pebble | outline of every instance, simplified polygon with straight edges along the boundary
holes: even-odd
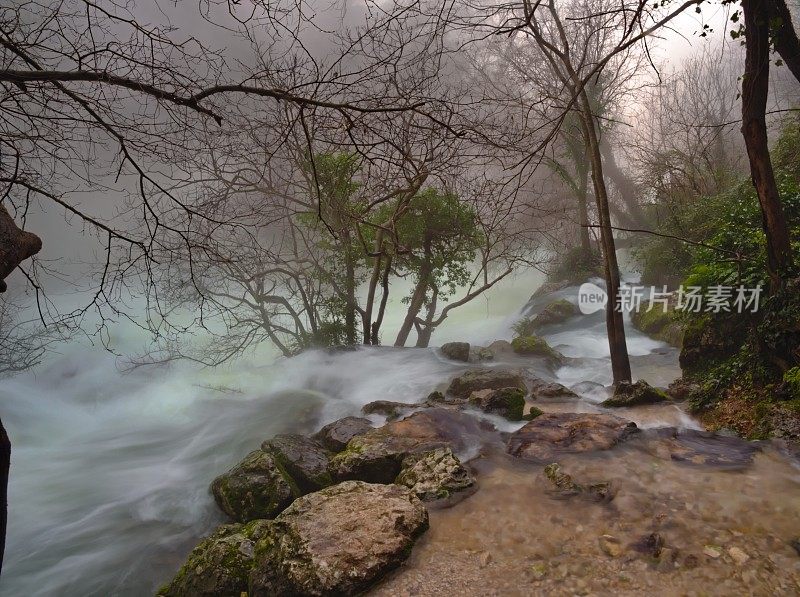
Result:
[[[598,540],[601,550],[608,555],[612,557],[618,557],[623,554],[623,549],[621,543],[616,537],[609,535],[602,535]]]
[[[483,568],[487,567],[492,561],[492,554],[487,551],[480,554],[479,559],[480,567]]]
[[[738,547],[732,547],[728,549],[728,553],[731,557],[738,565],[742,565],[746,563],[750,558],[743,550]]]
[[[703,553],[707,556],[711,558],[716,559],[721,556],[721,552],[719,548],[710,545],[706,545],[703,550]]]

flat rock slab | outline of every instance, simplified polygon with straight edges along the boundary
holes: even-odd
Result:
[[[447,393],[460,398],[467,398],[475,391],[490,389],[500,389],[510,387],[515,387],[527,392],[526,386],[520,371],[507,369],[479,368],[481,369],[472,369],[454,378],[449,385]]]
[[[249,593],[250,597],[262,597],[278,595],[348,595],[359,594],[402,563],[408,556],[415,541],[428,527],[428,514],[422,503],[412,491],[398,485],[374,485],[351,480],[298,499],[273,522],[271,537],[256,545],[254,567],[250,575]]]
[[[507,443],[507,452],[516,457],[543,462],[550,462],[560,454],[585,452],[609,449],[639,430],[636,423],[609,414],[557,413],[544,413],[511,435]]]
[[[737,469],[749,466],[760,447],[756,444],[740,438],[720,435],[711,432],[694,430],[678,430],[674,428],[666,428],[649,431],[646,438],[647,451],[658,457],[697,466],[728,469]]]
[[[485,424],[473,417],[459,411],[441,408],[430,408],[411,415],[402,420],[389,423],[351,440],[346,449],[331,460],[330,471],[335,480],[360,480],[372,483],[392,483],[400,472],[403,459],[410,455],[447,447],[457,452],[463,450],[468,444],[477,443],[490,431]]]
[[[323,427],[314,437],[318,440],[329,450],[333,452],[338,452],[344,450],[348,442],[355,437],[366,433],[373,429],[373,425],[371,421],[365,418],[349,416],[335,421]]]

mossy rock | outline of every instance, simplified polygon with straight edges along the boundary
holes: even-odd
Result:
[[[297,485],[302,493],[309,493],[331,485],[332,481],[328,468],[330,454],[320,441],[298,434],[280,434],[262,443],[262,450],[272,455],[280,468],[288,474]]]
[[[512,345],[513,349],[517,354],[535,356],[539,356],[547,358],[557,362],[561,360],[562,355],[549,346],[545,340],[537,336],[530,335],[518,337],[512,340]]]
[[[600,404],[605,407],[630,407],[647,404],[652,404],[669,400],[669,396],[663,391],[653,387],[643,380],[634,383],[626,382],[622,382],[618,383],[615,389],[614,395]]]
[[[530,421],[544,414],[544,411],[534,406],[531,406],[528,413],[521,418],[524,420]]]
[[[518,321],[513,327],[514,332],[519,336],[525,336],[534,335],[541,327],[562,323],[579,313],[578,309],[573,303],[566,299],[559,299],[550,303],[541,310],[538,314],[524,318]]]
[[[631,321],[635,328],[656,339],[677,347],[682,346],[685,324],[678,317],[677,313],[670,307],[666,312],[660,304],[649,309],[649,305],[643,305],[642,308],[631,312]]]
[[[347,481],[300,498],[274,521],[274,531],[256,545],[248,592],[251,597],[271,597],[277,595],[360,595],[402,563],[410,555],[414,542],[428,527],[428,513],[419,498],[408,488],[393,484],[386,485]]]
[[[256,450],[247,455],[240,463],[213,481],[211,485],[211,490],[218,505],[225,513],[238,522],[247,522],[252,520],[273,518],[287,507],[301,492],[289,475],[281,468],[272,456],[261,450]]]
[[[254,563],[253,559],[255,544],[269,535],[272,530],[272,521],[258,520],[245,524],[233,524],[221,526],[213,533],[194,548],[173,580],[158,591],[157,597],[240,597],[242,593],[247,592],[249,575]]]
[[[517,387],[505,387],[507,388],[481,390],[473,392],[469,399],[469,403],[479,408],[484,412],[492,414],[497,414],[511,420],[515,421],[522,420],[524,411],[525,401],[525,391]]]
[[[450,448],[440,448],[429,452],[408,456],[403,460],[402,469],[394,483],[410,488],[422,501],[432,501],[449,498],[454,494],[465,490],[473,486],[475,482],[473,477],[454,454]]]

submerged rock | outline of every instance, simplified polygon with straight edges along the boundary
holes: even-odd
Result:
[[[519,371],[506,369],[472,369],[452,379],[448,388],[447,393],[460,398],[467,398],[474,392],[480,390],[514,387],[526,391],[524,379]]]
[[[469,398],[469,403],[477,407],[484,412],[492,414],[497,414],[511,420],[517,421],[523,418],[525,403],[525,392],[517,387],[508,387],[494,390],[490,389],[474,391]]]
[[[247,455],[241,462],[225,473],[216,478],[211,485],[211,489],[218,506],[233,519],[240,522],[246,522],[257,519],[267,519],[272,518],[289,506],[300,491],[294,482],[277,464],[273,456],[261,450],[256,450]]]
[[[651,386],[642,379],[634,383],[624,381],[617,384],[613,396],[602,402],[600,406],[609,407],[629,407],[647,404],[652,404],[669,400],[669,398],[665,392]]]
[[[574,482],[571,476],[563,471],[561,467],[558,463],[551,463],[544,468],[544,472],[545,476],[555,488],[559,496],[569,496],[576,495],[582,492],[582,487]]]
[[[395,482],[410,488],[422,501],[431,501],[448,498],[453,494],[467,489],[473,486],[475,482],[473,477],[454,454],[450,448],[440,448],[423,454],[414,454],[405,458],[402,463],[402,469]]]
[[[559,454],[609,449],[638,431],[636,423],[609,414],[570,413],[545,413],[525,425],[510,436],[507,445],[507,452],[516,457],[539,461],[549,461]]]
[[[158,591],[157,597],[238,597],[248,590],[248,579],[254,562],[253,557],[255,544],[270,533],[272,521],[257,520],[247,524],[234,524],[221,526],[192,550],[186,561],[172,581]]]
[[[400,473],[402,462],[409,455],[432,451],[438,448],[450,447],[457,451],[469,441],[475,441],[483,432],[480,421],[462,412],[440,408],[431,408],[416,413],[400,421],[392,422],[353,439],[344,451],[331,458],[330,471],[335,480],[350,480],[354,479],[375,483],[392,483]]]
[[[421,501],[408,488],[397,485],[374,485],[351,480],[302,497],[273,522],[273,532],[256,545],[254,566],[250,576],[249,597],[263,597],[277,595],[353,595],[364,591],[390,571],[398,567],[408,556],[415,541],[428,527],[428,514]]]
[[[362,413],[367,415],[374,414],[384,415],[390,421],[398,419],[403,413],[415,408],[426,406],[423,404],[417,404],[405,403],[383,400],[377,400],[367,404],[362,407]]]
[[[314,437],[318,440],[329,450],[333,452],[337,452],[342,451],[350,440],[357,436],[362,435],[373,429],[373,424],[367,418],[348,416],[333,422],[323,427]]]
[[[665,544],[663,537],[658,533],[655,532],[641,537],[632,543],[630,547],[635,551],[644,554],[653,558],[657,558],[660,556]]]
[[[464,362],[468,362],[470,357],[470,344],[466,342],[451,342],[442,345],[440,349],[443,356],[449,359]]]
[[[556,400],[575,399],[579,398],[578,394],[560,383],[554,382],[548,382],[539,378],[532,380],[531,391],[531,399],[536,400]]]
[[[610,535],[603,535],[597,540],[601,550],[607,555],[614,558],[621,556],[625,552],[621,543],[616,537]]]
[[[756,452],[760,449],[758,444],[736,437],[717,434],[712,432],[693,430],[680,430],[673,428],[662,428],[648,432],[649,437],[653,438],[646,443],[646,449],[654,455],[660,458],[701,466],[730,469],[743,468],[751,464]]]
[[[570,475],[563,471],[562,467],[557,463],[551,463],[544,468],[545,477],[549,480],[555,489],[549,492],[560,498],[567,498],[580,495],[593,501],[602,502],[610,501],[613,497],[612,487],[610,482],[602,482],[586,485],[582,485],[575,482]]]
[[[315,439],[295,434],[282,434],[262,443],[262,450],[272,455],[278,464],[294,481],[302,493],[308,493],[330,485],[332,481],[328,471],[329,453],[321,443]]]

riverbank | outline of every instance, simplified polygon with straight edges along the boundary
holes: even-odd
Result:
[[[700,594],[721,590],[727,594],[772,594],[800,589],[800,561],[793,545],[800,532],[794,513],[800,504],[800,480],[795,459],[781,442],[754,442],[703,432],[698,422],[687,415],[684,403],[671,401],[627,408],[605,408],[601,403],[611,392],[601,381],[603,358],[591,352],[600,348],[589,341],[598,323],[589,316],[576,316],[545,329],[543,334],[564,357],[557,366],[546,356],[519,355],[509,350],[495,350],[487,362],[485,350],[459,346],[446,350],[448,356],[481,362],[459,363],[434,350],[432,357],[450,365],[449,375],[428,389],[441,392],[438,398],[422,393],[406,408],[390,405],[389,418],[411,417],[374,430],[325,457],[332,484],[344,478],[403,484],[406,454],[425,453],[440,443],[452,449],[474,480],[468,493],[458,499],[437,500],[422,492],[417,496],[427,502],[430,529],[422,535],[406,563],[383,579],[399,562],[361,580],[377,595],[522,594],[589,594],[600,592],[631,594],[661,590],[671,593]],[[644,351],[645,340],[632,334],[635,367],[663,385],[677,377],[675,350],[659,343]],[[479,412],[495,402],[484,400],[483,387],[518,386],[523,379],[526,396],[525,412],[533,407],[532,422],[514,422],[508,411]],[[255,559],[245,564],[245,578],[259,570],[259,542],[255,542]],[[558,462],[567,479],[546,473],[550,462]],[[317,518],[311,527],[324,535],[329,519]],[[285,571],[282,555],[267,558],[271,567]],[[464,408],[479,426],[453,417]],[[312,569],[320,563],[313,553],[300,557]],[[293,583],[292,572],[270,582]],[[185,595],[173,585],[166,595]],[[568,389],[554,384],[573,381]]]

